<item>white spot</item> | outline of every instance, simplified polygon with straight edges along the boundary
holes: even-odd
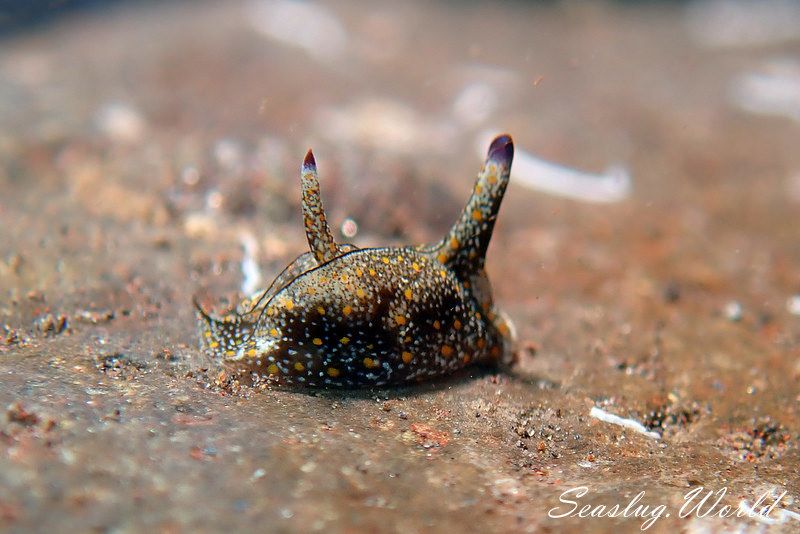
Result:
[[[215,144],[213,151],[215,159],[220,166],[227,170],[237,170],[241,168],[243,156],[241,147],[239,143],[232,139],[227,138],[218,140]]]
[[[776,60],[768,63],[757,72],[750,72],[742,75],[733,81],[730,91],[730,102],[739,108],[746,111],[759,114],[785,117],[800,121],[800,63],[792,60]]]
[[[590,416],[600,420],[604,422],[620,426],[634,431],[653,439],[659,439],[662,437],[656,432],[650,431],[640,423],[632,419],[623,418],[605,411],[595,406],[590,410]]]
[[[254,29],[267,37],[287,45],[300,48],[317,60],[326,61],[341,58],[347,52],[348,40],[347,31],[336,16],[328,8],[311,1],[277,0],[258,0],[250,4],[248,18]]]
[[[188,186],[192,186],[196,185],[199,181],[200,177],[200,173],[195,167],[191,166],[186,166],[181,172],[181,178],[183,183]]]
[[[358,232],[358,224],[354,219],[350,218],[346,218],[343,222],[341,228],[341,232],[344,236],[348,238],[352,238],[356,236]]]
[[[224,198],[222,194],[219,190],[215,189],[211,189],[206,193],[205,198],[205,204],[208,209],[213,211],[218,210],[222,207],[223,202]]]
[[[125,143],[134,143],[141,140],[146,130],[146,124],[144,119],[140,113],[134,108],[127,104],[117,102],[107,104],[98,111],[95,117],[95,124],[100,131],[115,141]]]
[[[729,301],[725,306],[723,311],[726,319],[733,322],[737,322],[741,320],[743,315],[743,308],[741,304],[737,301]]]
[[[488,84],[483,82],[477,81],[466,85],[455,98],[453,104],[453,112],[455,116],[460,122],[470,125],[476,125],[482,123],[491,116],[498,106],[499,100],[497,91]]]
[[[800,294],[795,294],[797,295],[793,295],[787,299],[786,308],[789,313],[796,316],[800,316]]]
[[[627,169],[622,166],[610,166],[604,174],[591,174],[542,160],[518,147],[515,147],[511,177],[513,182],[529,188],[580,201],[598,203],[611,203],[621,201],[629,197],[631,192],[631,178]],[[492,136],[481,135],[479,139],[480,153],[484,154]]]
[[[258,254],[258,243],[254,236],[249,232],[243,232],[238,236],[244,252],[241,264],[241,268],[243,276],[241,287],[242,294],[251,295],[257,291],[262,279],[259,267],[256,258]]]
[[[278,339],[274,338],[270,336],[271,337],[261,337],[257,338],[256,343],[256,347],[257,351],[261,353],[265,353],[269,354],[276,347],[279,342]],[[271,356],[267,358],[271,362],[275,362],[275,358]]]

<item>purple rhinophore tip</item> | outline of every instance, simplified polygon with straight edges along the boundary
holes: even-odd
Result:
[[[303,164],[303,169],[307,169],[314,170],[316,169],[316,165],[314,157],[311,149],[309,149],[304,159]]]
[[[487,160],[496,162],[509,164],[513,158],[514,151],[513,142],[510,136],[506,134],[504,134],[495,138],[490,145],[488,152]]]

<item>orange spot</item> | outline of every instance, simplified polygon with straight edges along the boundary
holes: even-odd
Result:
[[[371,358],[367,357],[363,359],[363,363],[366,368],[370,369],[378,366],[377,362]]]
[[[435,320],[433,323],[433,327],[437,330],[438,330],[441,328],[441,324],[439,320]]]
[[[343,282],[347,282],[349,278],[348,275],[343,273],[340,277],[341,281]]]
[[[509,328],[506,323],[501,323],[498,327],[499,332],[504,336],[508,336],[509,332]]]
[[[356,291],[357,296],[360,298],[361,298],[365,297],[365,293],[363,289],[361,288],[357,288]]]
[[[454,349],[451,347],[447,345],[443,345],[441,348],[441,353],[445,358],[450,357],[453,353]]]
[[[314,338],[312,341],[313,344],[317,346],[320,346],[324,343],[323,342],[321,338]]]
[[[345,336],[340,339],[340,343],[344,345],[348,344],[350,341],[351,340],[347,337]]]
[[[326,311],[324,307],[318,305],[317,310],[320,315],[325,315]]]
[[[375,275],[376,277],[376,271],[374,269],[370,268],[369,270],[369,274],[374,277]]]
[[[388,264],[390,263],[390,261],[388,257],[383,257],[382,259],[383,263]]]
[[[485,339],[481,338],[479,339],[478,339],[476,343],[478,348],[481,349],[482,349],[485,347],[486,343]]]
[[[273,328],[270,331],[270,335],[274,337],[276,337],[278,336],[278,332],[277,329]]]
[[[249,357],[253,357],[256,356],[257,352],[255,349],[250,349],[247,353],[247,354]]]
[[[442,278],[446,278],[446,271],[444,270],[440,270],[439,273]]]
[[[473,210],[472,215],[473,220],[477,221],[481,221],[483,217],[482,213],[480,210],[477,209]]]
[[[219,343],[215,341],[208,344],[210,348],[215,348],[219,347]]]
[[[363,276],[363,270],[360,268],[356,268],[356,273],[358,277]]]
[[[475,188],[475,192],[478,194],[480,194],[482,190],[482,185],[478,183],[476,183]]]
[[[491,184],[496,184],[497,182],[497,178],[496,174],[492,173],[487,178],[488,183]]]
[[[398,255],[397,257],[397,261],[400,263],[401,263],[405,260],[404,259],[402,255]]]
[[[402,358],[403,362],[407,364],[411,362],[413,358],[413,354],[407,351],[403,351],[405,352],[402,352]]]
[[[462,323],[457,319],[456,319],[453,324],[453,325],[456,330],[460,330],[462,327]]]
[[[499,358],[500,354],[501,354],[501,350],[499,346],[495,346],[491,349],[490,353],[493,358]]]
[[[273,363],[268,366],[267,370],[268,374],[272,375],[276,375],[279,374],[279,370],[276,364]]]
[[[471,357],[469,354],[465,354],[463,358],[463,362],[466,364],[470,362],[471,361]]]
[[[406,323],[406,319],[405,317],[401,315],[397,315],[396,317],[395,315],[395,322],[399,325],[403,325]]]
[[[413,293],[411,289],[410,288],[406,288],[404,292],[404,295],[407,300],[412,300],[413,297]]]
[[[287,310],[292,310],[294,306],[294,304],[292,300],[290,299],[288,299],[284,301],[284,305]]]
[[[460,245],[459,241],[455,238],[452,238],[450,242],[450,248],[454,250],[458,249]]]
[[[347,316],[353,312],[352,307],[348,305],[346,305],[342,310],[342,314],[345,316]]]
[[[330,367],[327,369],[327,373],[329,376],[334,378],[339,376],[340,374],[340,370],[336,368]]]
[[[305,370],[305,366],[300,362],[296,362],[294,365],[294,369],[299,372],[301,372]]]
[[[439,263],[444,264],[446,263],[448,259],[448,255],[445,253],[443,252],[439,254],[437,258],[439,262]]]
[[[418,263],[414,262],[412,264],[412,268],[417,272],[419,272],[421,269],[420,265]]]

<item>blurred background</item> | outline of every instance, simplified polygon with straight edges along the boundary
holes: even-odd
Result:
[[[800,3],[787,0],[698,0],[679,2],[250,1],[0,1],[0,406],[11,406],[0,434],[0,527],[111,529],[251,528],[293,520],[295,529],[364,527],[422,530],[444,520],[454,528],[530,529],[548,522],[545,505],[564,489],[587,481],[607,501],[645,489],[653,497],[680,504],[686,486],[731,484],[730,493],[754,501],[760,488],[784,488],[799,499],[798,458],[800,350]],[[342,395],[247,391],[198,352],[191,295],[220,310],[266,283],[306,246],[299,211],[298,167],[309,146],[315,151],[325,205],[340,240],[366,246],[436,241],[459,215],[492,134],[512,133],[516,147],[512,178],[486,262],[497,301],[517,326],[521,360],[512,375],[472,371],[466,379],[427,389]],[[588,417],[592,406],[639,421],[663,441],[623,434]],[[738,526],[697,521],[697,532]]]

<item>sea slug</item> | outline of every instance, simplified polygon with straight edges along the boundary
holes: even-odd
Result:
[[[494,307],[490,285],[484,267],[486,253],[508,181],[514,151],[511,138],[505,134],[494,139],[469,199],[458,221],[441,241],[433,245],[361,249],[336,242],[327,223],[320,196],[316,165],[312,152],[307,153],[301,171],[303,217],[310,251],[298,256],[259,297],[244,300],[235,312],[219,317],[206,312],[195,302],[200,319],[202,346],[225,364],[250,374],[256,380],[268,380],[286,384],[322,387],[354,387],[409,383],[444,376],[473,363],[499,363],[511,357],[509,325]]]

